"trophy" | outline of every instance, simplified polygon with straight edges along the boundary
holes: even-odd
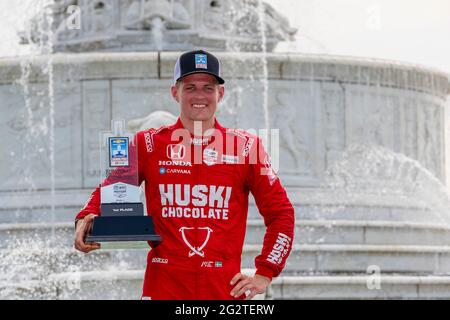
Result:
[[[112,132],[105,132],[100,134],[100,165],[102,181],[100,185],[101,215],[94,219],[92,229],[86,238],[87,242],[144,241],[153,241],[158,242],[162,240],[160,236],[155,234],[152,217],[144,215],[144,206],[140,199],[140,187],[138,173],[138,151],[137,142],[130,133],[125,133],[125,120],[112,120]]]

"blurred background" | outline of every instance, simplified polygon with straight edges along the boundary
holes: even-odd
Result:
[[[399,0],[395,1],[381,0],[341,0],[337,1],[325,0],[269,0],[265,2],[272,5],[289,20],[291,25],[299,30],[295,41],[278,45],[276,51],[331,54],[381,58],[397,60],[425,65],[437,68],[443,71],[450,72],[450,44],[445,40],[450,31],[450,3],[445,0]],[[25,22],[36,13],[39,7],[39,0],[0,0],[1,27],[3,40],[0,45],[0,56],[13,56],[26,53],[28,49],[26,46],[19,46],[19,37],[16,31],[23,29]]]

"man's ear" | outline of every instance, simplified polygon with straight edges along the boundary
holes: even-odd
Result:
[[[178,93],[178,89],[176,85],[173,85],[171,88],[171,93],[173,98],[179,103]]]
[[[218,102],[219,102],[223,99],[225,91],[225,90],[224,86],[220,85],[222,86],[219,86],[219,97]]]

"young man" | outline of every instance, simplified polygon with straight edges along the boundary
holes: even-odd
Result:
[[[162,236],[163,241],[149,252],[142,295],[142,299],[250,299],[266,290],[272,279],[282,271],[292,246],[294,223],[294,210],[278,178],[271,169],[269,158],[262,146],[260,139],[242,130],[228,129],[221,126],[215,117],[216,106],[224,96],[224,81],[220,75],[220,61],[210,53],[200,50],[182,54],[175,65],[174,84],[171,89],[172,96],[180,106],[180,117],[174,125],[137,132],[139,177],[140,182],[145,181],[147,211],[153,218],[156,232]],[[240,273],[241,257],[246,228],[249,191],[253,195],[267,227],[261,254],[255,258],[256,274],[251,278]],[[99,214],[100,198],[98,188],[77,216],[75,247],[85,253],[100,248],[99,244],[84,243],[83,239],[95,216]]]

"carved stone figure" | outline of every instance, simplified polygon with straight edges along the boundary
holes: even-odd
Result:
[[[282,40],[286,40],[293,39],[297,31],[297,29],[291,27],[287,18],[282,15],[277,11],[270,5],[264,2],[264,12],[265,16],[264,17],[266,25],[266,30],[269,34],[277,39]]]
[[[217,0],[211,2],[209,6],[206,6],[203,16],[203,21],[204,27],[210,30],[219,31],[225,33],[229,32],[237,25],[233,25],[232,22],[236,15],[242,14],[243,10],[236,10],[234,1],[221,1]]]
[[[113,8],[114,10],[113,0],[103,0],[99,1],[88,1],[88,11],[91,16],[91,26],[90,31],[94,33],[99,33],[106,32],[112,29],[113,25],[114,17],[114,13]]]
[[[251,37],[261,35],[261,19],[265,26],[266,36],[272,37],[278,40],[291,40],[297,31],[295,28],[290,27],[288,20],[267,3],[262,3],[263,16],[261,18],[259,14],[260,1],[248,1],[244,2],[235,0],[216,0],[207,5],[203,16],[205,28],[219,31],[222,33],[231,32],[232,35],[241,36],[245,35]]]
[[[134,1],[129,6],[126,13],[124,27],[127,29],[146,30],[151,29],[153,24],[152,22],[154,18],[159,18],[164,22],[166,29],[181,29],[190,27],[189,18],[189,13],[180,2],[173,2],[173,7],[170,1],[164,0],[148,0],[146,1]]]
[[[302,114],[303,116],[300,120],[303,124],[299,126],[299,119],[293,115],[298,114],[298,107],[289,100],[289,91],[285,89],[279,89],[275,96],[276,96],[275,108],[274,108],[272,116],[274,120],[273,124],[275,128],[283,128],[280,132],[280,143],[285,155],[289,157],[289,161],[286,161],[289,167],[285,168],[292,172],[296,172],[312,174],[314,171],[314,166],[312,156],[313,151],[311,144],[313,143],[308,143],[310,125],[308,125],[312,116],[308,113],[312,112],[308,108],[304,108]]]

